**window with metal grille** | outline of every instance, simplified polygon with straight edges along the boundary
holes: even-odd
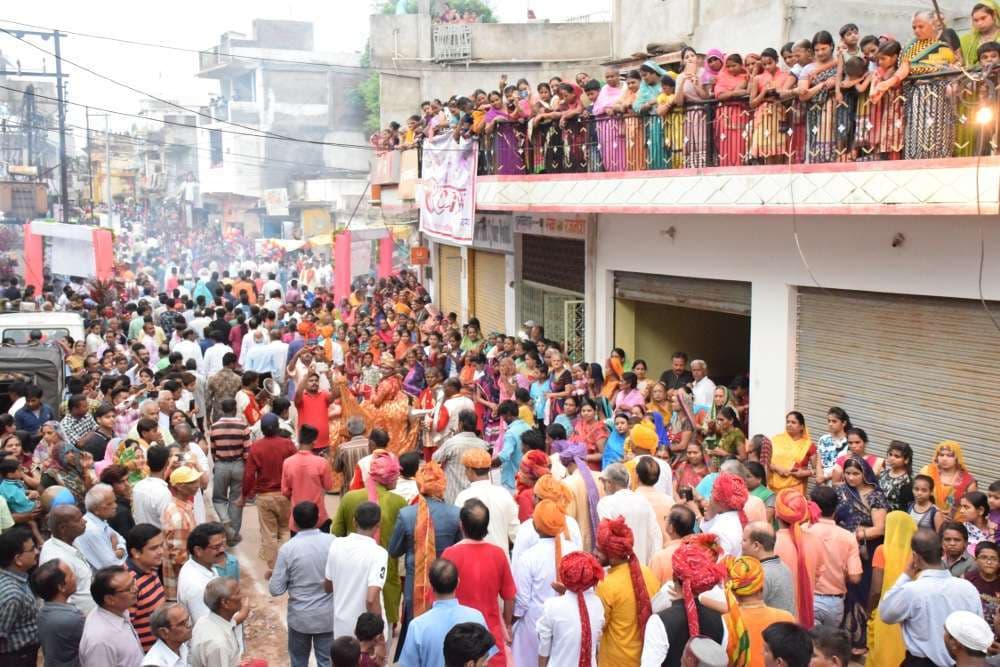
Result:
[[[585,290],[585,241],[529,235],[524,235],[522,242],[522,279],[582,294]]]

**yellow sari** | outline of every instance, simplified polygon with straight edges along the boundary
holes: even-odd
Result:
[[[906,568],[911,551],[910,545],[912,537],[916,531],[916,524],[906,511],[893,511],[887,515],[885,527],[885,540],[881,548],[884,562],[882,587],[880,593],[880,601]],[[868,626],[868,638],[869,652],[866,665],[876,666],[900,664],[905,657],[906,652],[900,624],[887,624],[881,621],[877,607]]]
[[[800,466],[813,446],[808,429],[804,429],[802,436],[795,441],[784,431],[771,438],[772,446],[771,464],[778,467],[791,469]],[[798,487],[802,493],[806,494],[807,481],[791,476],[780,475],[772,471],[769,476],[768,487],[775,493],[785,489]]]

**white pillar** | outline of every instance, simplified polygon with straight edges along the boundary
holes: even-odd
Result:
[[[752,282],[751,330],[750,335],[750,370],[751,386],[750,434],[762,433],[769,436],[781,432],[784,428],[784,415],[794,408],[794,377],[796,358],[796,288],[777,280],[763,279]]]

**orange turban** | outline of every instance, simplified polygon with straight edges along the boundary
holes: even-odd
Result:
[[[492,460],[489,454],[486,450],[477,447],[467,450],[462,455],[461,462],[466,468],[481,469],[489,469],[492,465]]]
[[[636,600],[640,633],[640,637],[644,637],[645,626],[652,612],[650,595],[645,582],[639,562],[633,550],[634,534],[625,521],[624,517],[619,516],[613,519],[605,519],[600,522],[597,532],[596,541],[597,548],[609,558],[622,559],[627,562],[631,581]]]
[[[542,500],[535,506],[532,516],[534,526],[541,537],[554,537],[556,581],[560,581],[559,566],[562,559],[562,539],[561,535],[566,529],[566,515],[553,500]]]
[[[796,488],[788,488],[779,492],[775,499],[775,516],[788,526],[796,552],[797,606],[800,624],[809,630],[814,626],[813,590],[812,580],[809,574],[802,538],[802,524],[807,518],[812,524],[819,513],[816,504],[806,500],[805,496]]]
[[[719,474],[714,483],[711,496],[713,501],[730,511],[738,511],[741,522],[745,527],[747,521],[743,509],[749,495],[745,481],[738,475],[723,472]]]
[[[426,497],[439,498],[443,497],[446,484],[445,475],[440,465],[435,462],[427,462],[417,473],[415,478],[421,493],[417,500],[417,512],[414,530],[414,566],[413,613],[415,618],[431,607],[433,600],[432,590],[429,582],[429,567],[436,554],[435,529]]]
[[[536,482],[534,486],[534,495],[543,500],[551,500],[555,502],[563,512],[567,511],[569,504],[572,499],[571,493],[565,485],[550,474],[543,474]]]
[[[726,594],[729,611],[728,623],[730,624],[728,653],[732,658],[731,663],[736,667],[745,667],[751,663],[750,644],[750,636],[743,620],[739,603],[736,597],[743,597],[755,594],[763,589],[765,575],[760,561],[750,556],[743,556],[738,558],[727,557],[725,565],[727,571]]]
[[[632,427],[629,437],[631,443],[634,448],[650,453],[654,453],[657,448],[659,440],[655,427],[649,420],[644,420]]]
[[[587,552],[578,551],[566,555],[559,564],[558,575],[567,590],[575,594],[577,598],[581,627],[581,641],[578,666],[583,667],[591,667],[591,657],[592,633],[590,622],[589,613],[583,593],[594,585],[604,577],[604,571],[600,564],[594,556]]]
[[[446,485],[446,478],[443,470],[438,463],[432,461],[425,463],[417,473],[415,479],[421,494],[435,498],[439,498],[443,497]]]

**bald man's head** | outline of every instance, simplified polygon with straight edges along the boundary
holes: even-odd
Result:
[[[74,505],[59,505],[51,509],[48,518],[48,526],[53,536],[62,541],[70,544],[85,531],[85,523],[81,511]]]

